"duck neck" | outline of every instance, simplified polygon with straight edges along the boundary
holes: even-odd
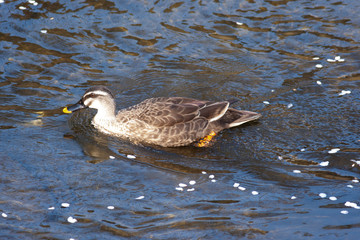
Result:
[[[92,121],[93,125],[99,130],[103,132],[108,134],[112,134],[124,136],[127,136],[128,134],[124,125],[120,124],[116,118],[116,116],[114,112],[108,112],[105,114],[104,112],[98,111],[98,112],[94,117]]]
[[[92,121],[97,124],[110,123],[116,122],[116,120],[115,115],[109,115],[107,116],[96,114],[93,119]]]

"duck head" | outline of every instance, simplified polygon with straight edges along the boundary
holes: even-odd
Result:
[[[115,117],[115,112],[116,104],[113,95],[109,89],[103,86],[95,86],[88,89],[79,101],[75,104],[68,107],[63,108],[63,112],[69,114],[78,110],[86,108],[90,108],[97,109],[97,117]]]

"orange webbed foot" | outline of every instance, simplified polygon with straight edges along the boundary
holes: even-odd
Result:
[[[211,131],[208,135],[202,138],[197,142],[195,144],[196,147],[207,147],[211,145],[213,139],[216,135],[217,134],[213,131]]]

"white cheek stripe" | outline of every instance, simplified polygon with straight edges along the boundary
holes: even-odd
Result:
[[[90,94],[102,95],[103,96],[108,96],[109,94],[103,91],[97,90],[99,91],[93,91],[86,93],[83,97],[83,98]]]
[[[88,104],[88,102],[92,100],[90,99],[86,99],[84,102],[85,107],[86,106],[90,106]]]

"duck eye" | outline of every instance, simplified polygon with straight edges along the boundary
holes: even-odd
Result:
[[[93,99],[97,97],[97,95],[93,93],[89,93],[91,94],[87,94],[80,100],[82,104],[86,104],[84,103],[86,102],[90,99]]]

